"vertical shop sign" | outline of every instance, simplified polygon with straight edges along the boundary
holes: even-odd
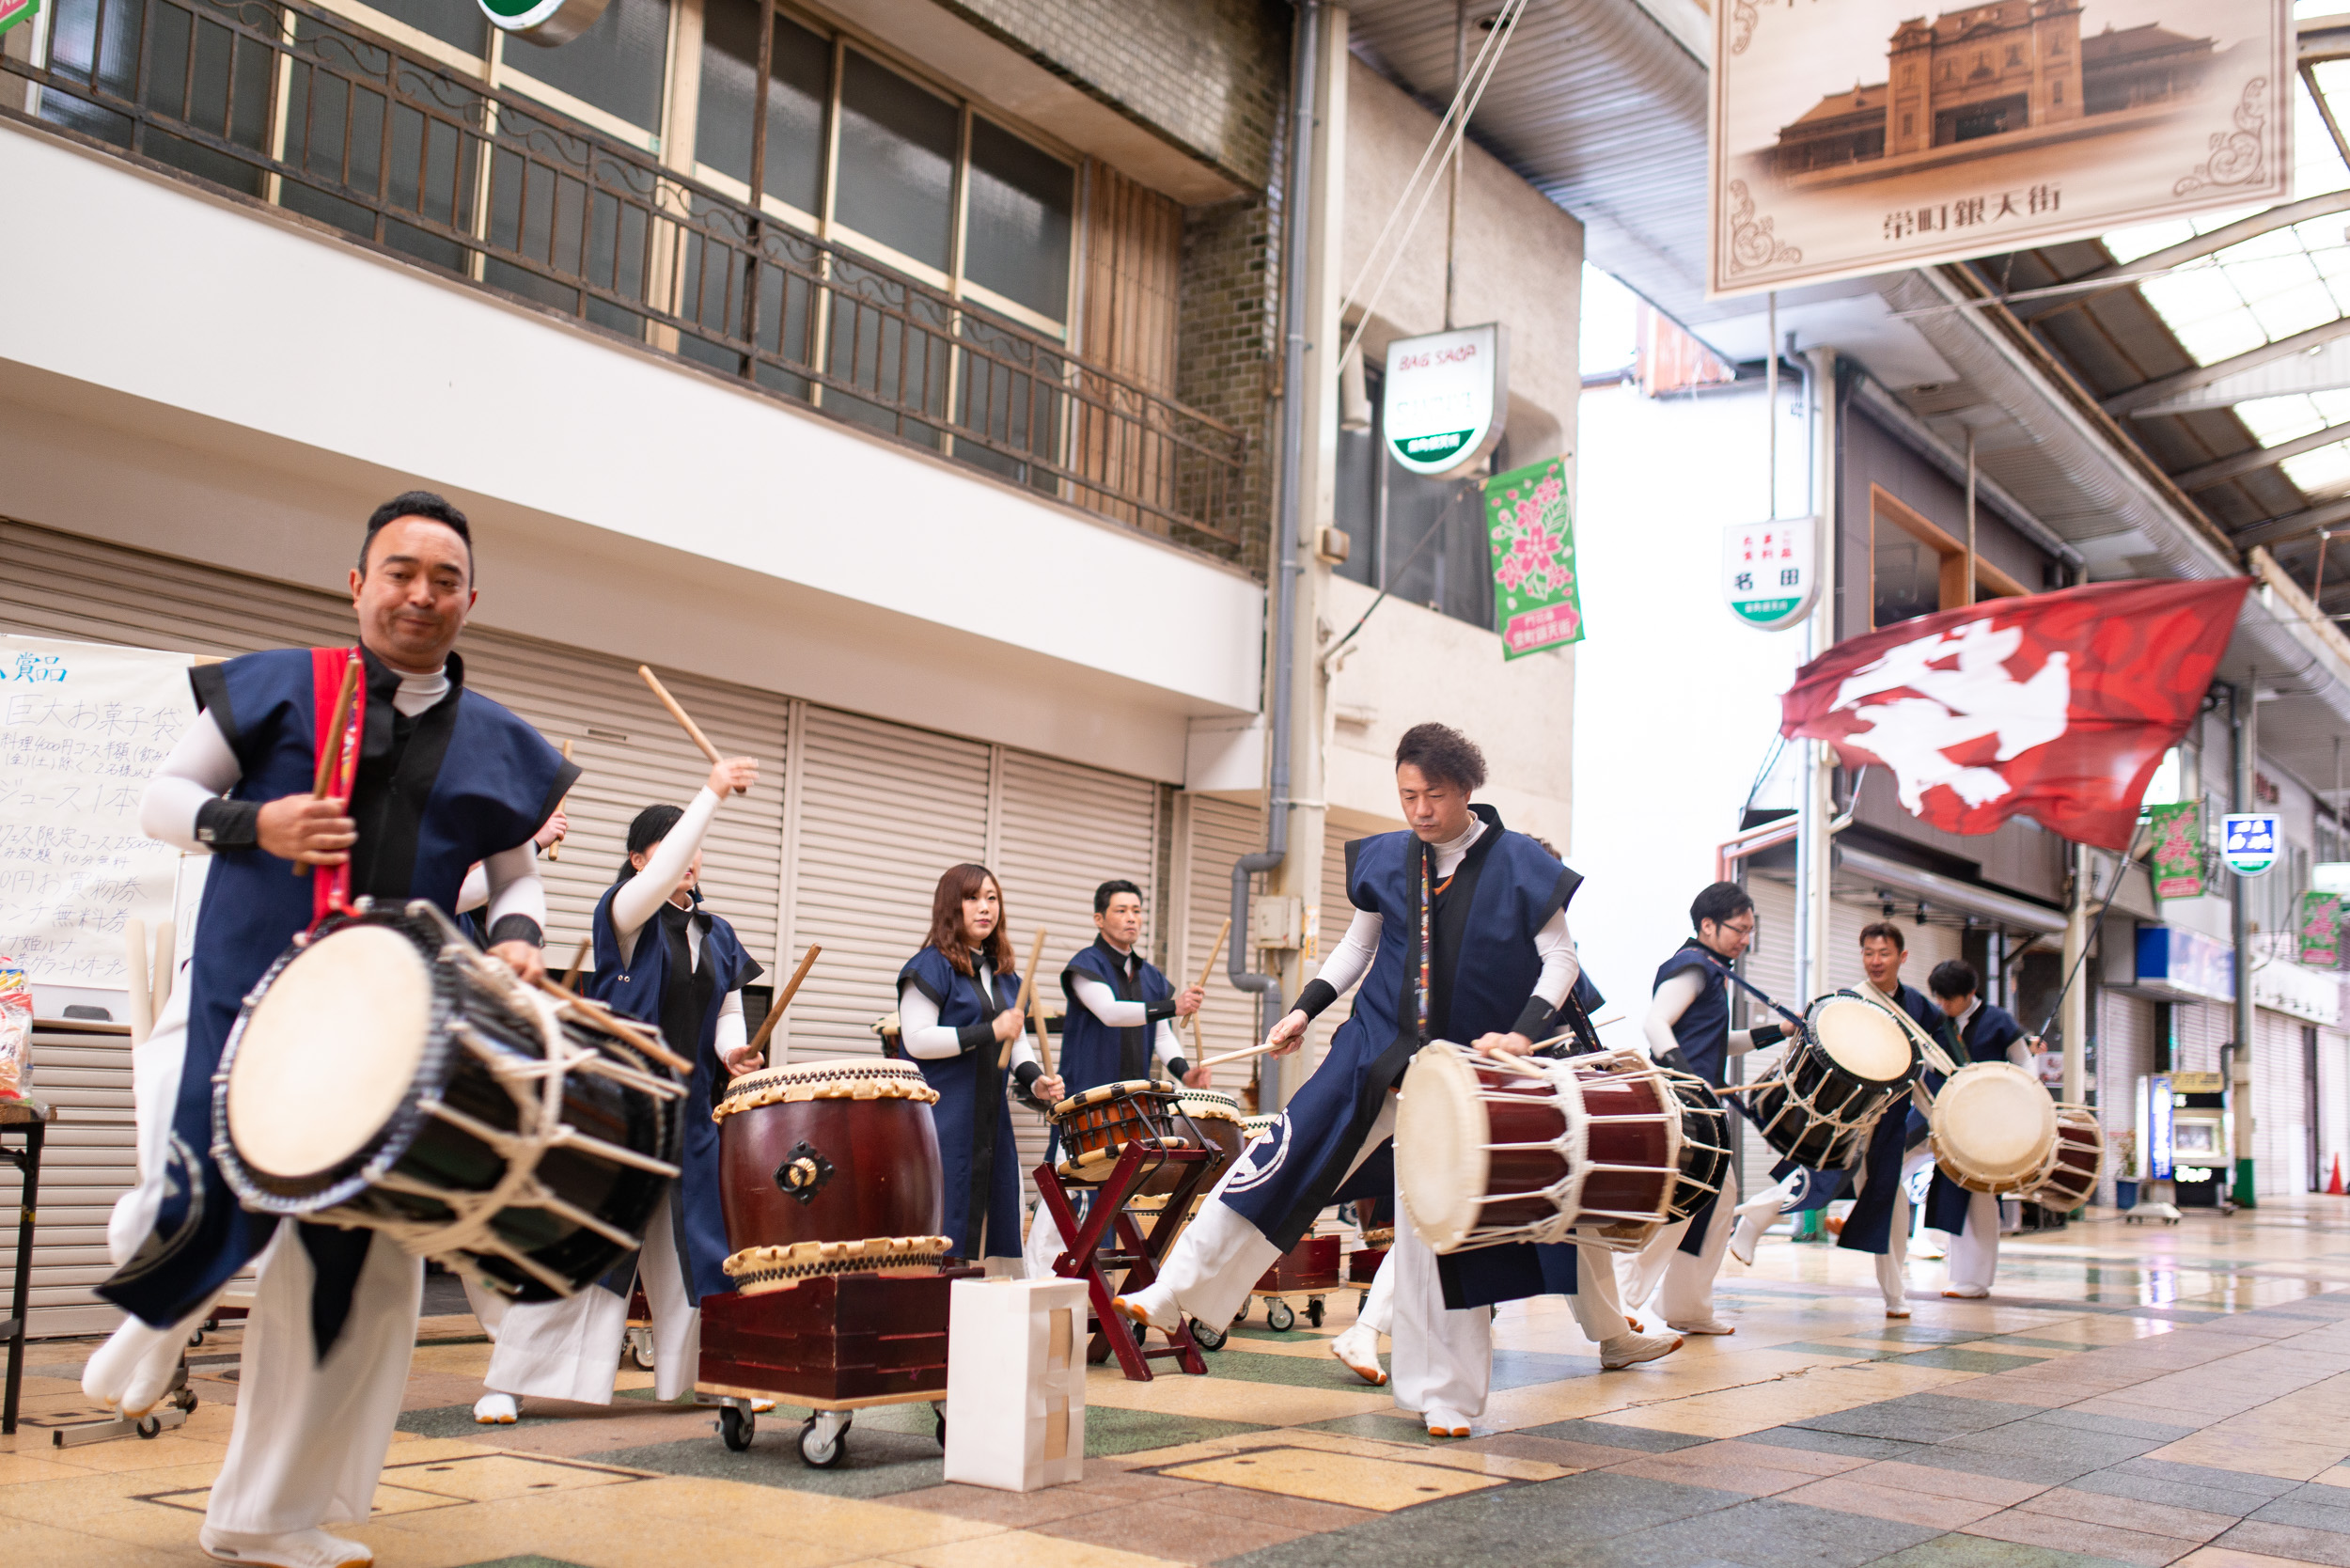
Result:
[[[1582,627],[1575,576],[1572,512],[1566,488],[1563,460],[1555,458],[1489,478],[1481,487],[1494,575],[1496,626],[1508,660],[1581,640]]]
[[[2334,894],[2311,891],[2301,894],[2296,930],[2298,961],[2303,964],[2322,968],[2335,968],[2339,958],[2340,897]]]
[[[2203,838],[2199,802],[2149,807],[2148,817],[2153,843],[2149,857],[2154,895],[2158,900],[2180,900],[2200,897],[2205,891]]]

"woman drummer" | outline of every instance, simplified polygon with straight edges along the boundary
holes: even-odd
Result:
[[[958,1256],[1016,1278],[1023,1272],[1018,1160],[1001,1059],[1010,1043],[1011,1072],[1035,1098],[1049,1105],[1064,1096],[1063,1080],[1044,1072],[1024,1029],[1019,1005],[1020,980],[1008,937],[1000,885],[986,868],[966,862],[948,869],[937,884],[927,943],[901,968],[897,984],[903,1046],[939,1097],[933,1106],[944,1169],[944,1227]]]
[[[759,1064],[748,1047],[741,987],[762,972],[727,920],[700,907],[701,843],[722,801],[755,785],[759,764],[748,757],[720,760],[689,806],[650,805],[630,823],[626,861],[596,907],[593,919],[595,972],[590,993],[622,1014],[658,1027],[672,1051],[695,1062],[688,1091],[681,1168],[666,1214],[656,1216],[638,1256],[568,1300],[513,1308],[504,1315],[485,1382],[494,1390],[476,1403],[476,1421],[498,1425],[515,1420],[519,1394],[608,1404],[625,1330],[631,1271],[639,1273],[652,1314],[657,1399],[673,1400],[692,1388],[698,1360],[698,1302],[732,1288],[721,1266],[728,1251],[720,1198],[718,1135],[710,1114],[729,1079]]]

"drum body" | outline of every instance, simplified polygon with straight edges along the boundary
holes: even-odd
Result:
[[[1130,1143],[1170,1149],[1197,1147],[1202,1141],[1177,1111],[1177,1093],[1145,1078],[1103,1084],[1054,1105],[1049,1115],[1062,1140],[1064,1157],[1056,1168],[1063,1183],[1090,1185],[1104,1182]],[[1185,1167],[1162,1161],[1133,1189],[1137,1195],[1162,1195],[1171,1191],[1182,1179]]]
[[[1961,1068],[1935,1093],[1930,1116],[1929,1145],[1940,1168],[1951,1181],[1971,1191],[2012,1197],[2025,1190],[2046,1169],[2058,1141],[2058,1121],[2054,1103],[2036,1076],[2006,1061],[1979,1061]]]
[[[1681,1106],[1681,1147],[1678,1174],[1669,1200],[1668,1223],[1688,1219],[1719,1191],[1733,1156],[1729,1113],[1710,1084],[1702,1078],[1687,1073],[1667,1071],[1665,1074]]]
[[[897,1243],[873,1255],[893,1268],[941,1262],[952,1247],[943,1230],[943,1168],[932,1106],[938,1098],[912,1061],[854,1058],[787,1064],[737,1078],[714,1112],[720,1141],[721,1199],[730,1254],[724,1266],[743,1291],[780,1287],[822,1274],[847,1272],[874,1249],[844,1244]]]
[[[1212,1164],[1203,1193],[1238,1155],[1246,1141],[1245,1121],[1239,1102],[1232,1096],[1213,1090],[1183,1088],[1179,1093],[1176,1106],[1200,1138],[1219,1152],[1220,1157]]]
[[[1661,1071],[1631,1053],[1569,1060],[1521,1058],[1506,1065],[1441,1041],[1420,1050],[1406,1074],[1397,1121],[1396,1163],[1403,1203],[1422,1238],[1439,1253],[1526,1241],[1561,1242],[1578,1226],[1603,1246],[1636,1245],[1631,1231],[1659,1222],[1668,1215],[1681,1157],[1681,1105]]]
[[[2057,1138],[2041,1170],[2024,1195],[2029,1200],[2065,1214],[2090,1201],[2096,1190],[2106,1148],[2105,1134],[2092,1110],[2083,1105],[2057,1105]]]
[[[248,996],[227,1037],[213,1085],[213,1150],[226,1181],[250,1209],[388,1231],[406,1250],[447,1262],[524,1301],[569,1295],[634,1250],[660,1209],[682,1150],[683,1085],[636,1043],[644,1035],[592,1004],[562,1002],[525,987],[424,900],[382,912],[362,899],[357,915],[332,920],[279,959]]]
[[[1848,1164],[1873,1121],[1919,1072],[1919,1053],[1901,1025],[1885,1008],[1847,992],[1818,998],[1808,1013],[1805,1036],[1788,1046],[1778,1081],[1750,1094],[1747,1101],[1750,1118],[1767,1145],[1783,1156],[1810,1168],[1834,1168]]]

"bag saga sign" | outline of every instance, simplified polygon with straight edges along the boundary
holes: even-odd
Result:
[[[1395,462],[1413,473],[1434,477],[1454,474],[1485,459],[1502,435],[1506,390],[1506,334],[1500,324],[1487,324],[1391,342],[1387,348],[1382,395],[1382,417],[1385,439]]]

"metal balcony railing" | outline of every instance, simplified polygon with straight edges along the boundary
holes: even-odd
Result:
[[[55,0],[45,62],[0,59],[0,118],[29,121],[336,228],[360,243],[530,302],[1169,540],[1230,559],[1245,541],[1246,435],[967,301],[811,236],[514,94],[494,88],[295,0]]]

